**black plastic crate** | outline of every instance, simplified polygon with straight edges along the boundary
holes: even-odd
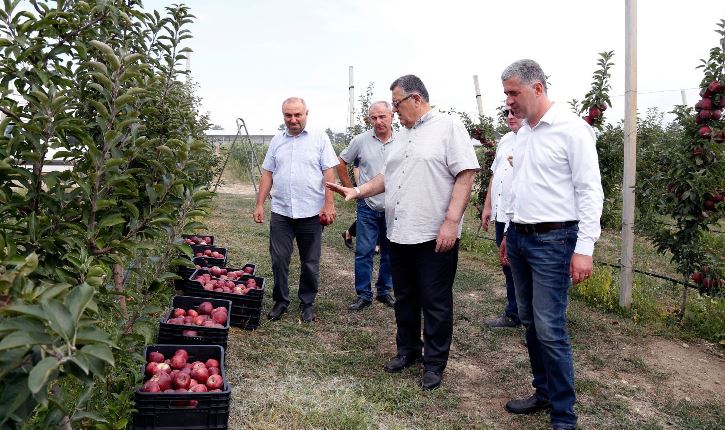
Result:
[[[230,325],[250,330],[256,329],[259,325],[263,299],[265,279],[260,277],[253,277],[256,281],[259,289],[254,289],[243,295],[221,292],[204,290],[199,282],[192,279],[202,273],[206,273],[207,269],[198,269],[185,284],[184,291],[187,295],[198,297],[204,297],[224,299],[231,301]],[[252,276],[243,277],[241,281],[235,281],[235,283],[245,282]]]
[[[209,240],[204,240],[206,241],[206,245],[214,245],[215,243],[215,239],[213,235],[203,234],[183,234],[181,235],[182,239],[192,239],[196,237],[200,239],[207,238],[211,239]],[[199,245],[196,242],[195,245]]]
[[[188,361],[205,361],[211,358],[218,360],[220,364],[220,374],[224,381],[221,392],[157,393],[142,392],[138,387],[135,392],[134,430],[177,430],[228,429],[228,423],[231,389],[226,379],[224,364],[224,348],[216,345],[150,345],[145,347],[144,352],[145,359],[153,351],[161,352],[166,357],[171,357],[179,349],[184,348],[189,354]],[[143,365],[141,369],[142,375],[144,371]]]
[[[174,280],[174,285],[176,289],[181,290],[183,289],[184,282],[189,279],[189,277],[198,269],[195,267],[177,266],[176,273],[181,279]],[[192,259],[192,263],[196,266],[207,267],[207,262],[205,258],[197,257]]]
[[[188,294],[190,288],[195,290],[197,289],[205,291],[201,283],[195,280],[196,277],[203,274],[211,274],[209,267],[204,267],[195,270],[183,283],[183,288],[182,288],[187,295],[195,295],[193,294]],[[249,291],[245,296],[263,296],[265,283],[265,278],[246,274],[237,280],[232,280],[236,284],[246,284],[247,280],[251,278],[255,279],[257,288]],[[221,267],[230,270],[240,270],[242,269]],[[217,280],[220,278],[212,275],[212,279]],[[240,296],[236,294],[232,294],[235,296]]]
[[[192,258],[202,258],[206,260],[206,266],[226,266],[227,258],[227,249],[225,248],[213,246],[207,246],[193,245],[191,246],[193,253]],[[208,249],[212,251],[216,251],[223,255],[223,258],[214,258],[206,256],[197,256],[197,253],[202,253]]]
[[[231,317],[231,301],[227,300],[186,296],[174,296],[171,305],[171,309],[166,317],[160,321],[157,343],[162,344],[206,345],[219,345],[226,349],[229,327],[229,320]],[[227,312],[230,317],[224,325],[224,328],[207,327],[192,325],[179,325],[166,322],[172,316],[174,308],[191,309],[195,309],[200,304],[206,301],[210,302],[214,308],[223,307],[227,309]],[[196,336],[189,336],[184,334],[183,331],[192,330],[198,333]]]

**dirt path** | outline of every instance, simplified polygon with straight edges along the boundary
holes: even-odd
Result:
[[[583,321],[597,321],[603,325],[590,328],[595,340],[600,326],[609,332],[601,334],[601,343],[594,341],[591,348],[575,348],[575,357],[581,428],[600,428],[603,422],[607,424],[606,428],[616,428],[616,417],[591,419],[586,411],[589,406],[596,409],[605,397],[610,396],[628,405],[628,410],[640,416],[635,422],[657,422],[663,428],[688,428],[671,425],[670,415],[678,412],[667,410],[682,402],[706,400],[716,405],[725,405],[725,356],[719,346],[700,341],[684,342],[680,340],[651,336],[642,336],[625,328],[627,322],[608,323],[617,318],[591,309],[580,303],[573,303],[569,318],[576,323]],[[512,393],[516,395],[526,394],[529,386],[528,357],[518,335],[504,335],[494,339],[499,344],[489,352],[471,353],[466,351],[466,333],[461,333],[462,328],[457,325],[451,360],[447,369],[446,386],[460,398],[459,411],[479,417],[480,421],[492,428],[539,428],[540,421],[524,421],[503,412],[502,406]],[[353,278],[350,254],[330,246],[323,246],[325,265],[322,270],[337,280]],[[464,301],[462,313],[466,314],[466,306],[494,299],[501,300],[501,290],[490,289],[470,292],[456,301]],[[228,180],[217,192],[245,198],[254,198],[254,188],[250,185],[234,183]],[[509,371],[512,364],[517,371],[517,387],[501,387],[502,375]],[[465,269],[476,270],[476,264],[462,258]],[[476,322],[476,327],[480,331],[480,323]]]

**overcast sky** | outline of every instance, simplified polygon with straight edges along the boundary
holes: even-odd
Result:
[[[539,62],[550,79],[549,97],[564,104],[574,98],[581,100],[590,87],[599,52],[615,50],[611,92],[613,107],[607,113],[609,121],[622,119],[624,107],[625,1],[537,0],[499,1],[467,0],[430,1],[426,0],[246,0],[185,0],[197,18],[193,26],[191,71],[212,122],[234,131],[236,118],[243,117],[251,134],[260,129],[274,131],[282,121],[280,102],[288,96],[301,96],[308,102],[310,127],[343,131],[348,124],[348,67],[354,66],[355,101],[374,82],[374,99],[390,100],[389,84],[403,74],[415,74],[425,82],[433,104],[442,109],[454,108],[475,116],[477,109],[472,75],[479,75],[485,115],[493,115],[503,101],[500,73],[516,59],[531,58]],[[709,50],[720,42],[716,24],[725,17],[725,0],[674,1],[670,0],[641,0],[637,2],[638,66],[638,104],[641,114],[650,106],[666,111],[682,101],[681,90],[685,88],[688,105],[694,105],[702,73],[696,66],[709,56]],[[145,9],[159,9],[181,1],[145,0]]]

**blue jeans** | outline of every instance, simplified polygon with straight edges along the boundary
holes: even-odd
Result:
[[[507,301],[507,305],[505,309],[505,315],[518,324],[520,321],[518,313],[518,309],[516,299],[516,295],[513,278],[510,266],[502,266],[502,271],[505,277],[505,281]],[[503,238],[503,234],[505,226],[505,223],[496,221],[495,224],[496,243],[499,248]]]
[[[357,206],[355,260],[355,289],[359,298],[366,301],[372,301],[372,282],[374,251],[380,236],[380,265],[378,279],[376,283],[377,297],[382,297],[392,292],[393,281],[390,266],[390,245],[386,235],[385,213],[376,211],[369,208],[363,199],[358,199]]]
[[[533,376],[532,384],[538,396],[549,400],[552,405],[551,418],[552,424],[561,424],[573,427],[578,420],[574,411],[575,389],[572,350],[568,335],[566,313],[568,302],[568,290],[571,285],[569,270],[571,258],[577,239],[578,225],[542,233],[522,234],[511,225],[507,234],[507,252],[515,284],[519,316],[526,329],[526,337]]]

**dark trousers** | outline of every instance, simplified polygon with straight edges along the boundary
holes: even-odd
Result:
[[[319,264],[321,252],[321,243],[322,227],[317,216],[307,218],[295,219],[271,212],[270,229],[270,250],[274,280],[273,301],[289,304],[289,288],[288,281],[293,239],[296,239],[301,265],[298,296],[300,301],[300,308],[313,305],[318,289],[319,281]]]
[[[441,371],[446,368],[453,332],[453,298],[452,289],[456,272],[459,248],[458,239],[453,248],[447,252],[435,253],[435,241],[409,245],[391,243],[391,266],[393,281],[393,290],[396,298],[395,311],[397,330],[396,342],[398,355],[421,354],[421,349],[426,370]],[[421,313],[423,318],[423,341],[421,341]]]
[[[517,323],[520,323],[520,319],[518,313],[518,309],[516,299],[516,293],[514,285],[514,282],[510,266],[506,265],[502,265],[502,271],[505,277],[505,281],[507,301],[507,305],[505,309],[505,315]],[[498,247],[502,244],[505,223],[496,221],[495,224],[496,232],[496,243]]]

